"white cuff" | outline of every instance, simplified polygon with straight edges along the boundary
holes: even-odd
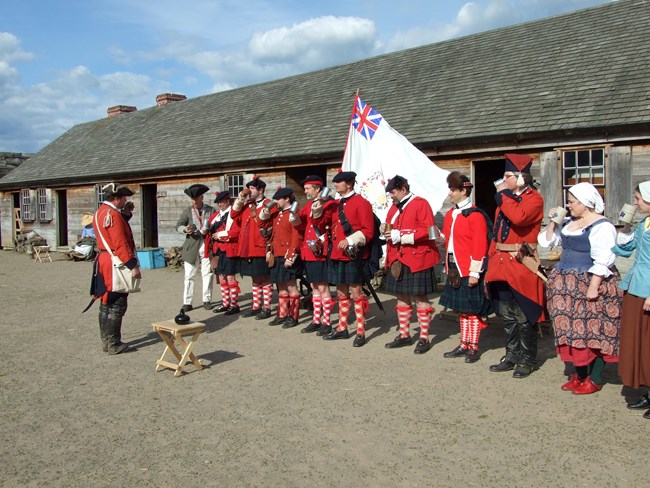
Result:
[[[399,243],[401,238],[399,229],[392,229],[390,234],[390,238],[393,244],[395,245]]]
[[[240,211],[244,208],[244,204],[245,204],[244,200],[238,197],[234,202],[232,208],[236,211]]]
[[[263,207],[260,212],[259,215],[260,220],[268,220],[270,217],[270,210],[265,207]]]
[[[470,268],[469,266],[470,275],[471,277],[471,273],[474,272],[478,275],[482,270],[482,268],[483,260],[478,261],[476,260],[470,259]],[[477,278],[480,276],[476,276]]]
[[[347,237],[348,242],[352,245],[359,247],[363,247],[366,243],[366,239],[364,235],[361,231],[357,231]]]
[[[224,230],[222,231],[217,232],[217,238],[219,239],[223,239],[228,238],[228,232]]]
[[[414,245],[414,233],[408,233],[410,234],[405,234],[401,236],[401,241],[400,241],[402,245]]]
[[[301,223],[301,219],[299,215],[294,213],[290,213],[289,220],[290,223],[295,227],[299,226]]]
[[[472,271],[469,274],[469,276],[474,278],[479,279],[480,277],[480,273]]]

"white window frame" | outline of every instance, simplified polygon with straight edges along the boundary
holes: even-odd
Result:
[[[583,147],[569,148],[562,150],[561,165],[561,179],[564,201],[566,205],[568,189],[575,184],[582,182],[586,182],[591,184],[599,191],[604,201],[606,188],[606,170],[605,163],[607,156],[607,148],[602,146],[596,147]]]
[[[245,180],[245,174],[227,174],[226,177],[226,188],[229,192],[230,197],[237,197],[244,188]]]
[[[34,218],[33,205],[33,191],[28,189],[24,189],[20,191],[20,212],[21,218],[23,222],[32,222],[36,219]]]

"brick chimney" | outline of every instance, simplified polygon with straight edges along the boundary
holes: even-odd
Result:
[[[118,105],[110,107],[107,110],[108,117],[114,117],[119,115],[136,111],[138,109],[134,106]]]
[[[160,106],[179,101],[186,100],[187,98],[185,95],[169,93],[164,93],[156,96],[156,100],[157,106]]]

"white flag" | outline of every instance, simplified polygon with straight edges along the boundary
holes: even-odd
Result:
[[[356,96],[347,144],[343,160],[343,171],[354,171],[357,175],[357,184],[355,189],[371,203],[376,214],[383,221],[392,202],[384,190],[388,180],[396,175],[402,176],[408,180],[412,193],[429,201],[434,214],[439,211],[448,193],[446,178],[449,172],[438,167],[427,156],[414,146],[403,136],[392,128],[382,116]]]

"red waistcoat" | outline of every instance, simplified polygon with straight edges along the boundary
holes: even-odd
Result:
[[[266,257],[266,241],[259,232],[258,218],[263,206],[270,202],[270,199],[266,198],[260,202],[250,202],[245,205],[243,209],[238,211],[233,208],[231,214],[233,219],[240,218],[241,231],[239,237],[239,249],[238,247],[239,256],[243,258],[258,257]],[[273,208],[271,212],[272,217],[277,212],[277,208]]]
[[[489,243],[487,236],[488,231],[486,219],[480,212],[476,211],[470,213],[466,218],[461,212],[457,215],[455,221],[453,221],[453,215],[454,209],[452,208],[445,215],[443,226],[443,233],[447,241],[447,253],[453,253],[459,273],[463,277],[468,277],[470,270],[470,265],[471,261],[482,261],[481,271],[487,267],[487,258]],[[453,235],[453,249],[450,248],[450,239]],[[447,269],[447,261],[445,258],[445,266]],[[474,205],[467,208],[476,208]],[[452,229],[452,220],[454,224]]]

